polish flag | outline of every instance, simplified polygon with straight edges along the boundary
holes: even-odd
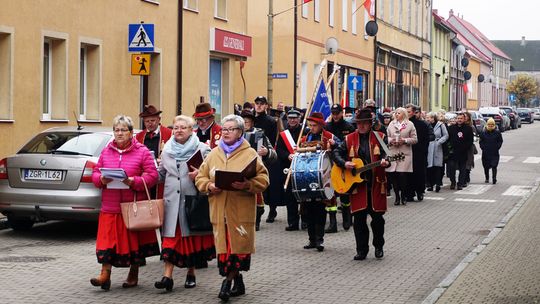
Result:
[[[309,3],[310,2],[314,0],[303,0],[303,4]],[[370,0],[368,0],[368,1],[369,1]]]
[[[463,90],[465,94],[467,94],[469,90],[468,88],[468,84],[466,83],[464,83],[463,86]]]
[[[375,15],[375,0],[365,0],[364,5],[365,9],[368,14],[370,18],[370,19],[374,19]]]

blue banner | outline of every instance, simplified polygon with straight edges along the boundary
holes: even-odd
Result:
[[[328,99],[327,93],[324,82],[325,81],[321,80],[317,94],[310,114],[314,112],[319,112],[323,114],[325,121],[331,114],[331,106]]]

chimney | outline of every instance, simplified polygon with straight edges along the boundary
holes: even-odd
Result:
[[[449,14],[449,18],[451,15],[452,17],[454,13],[453,9],[450,9]]]
[[[525,36],[522,36],[521,45],[521,46],[525,46],[526,44]]]

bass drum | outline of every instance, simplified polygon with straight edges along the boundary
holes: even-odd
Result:
[[[326,151],[319,151],[315,152],[296,153],[291,163],[292,185],[292,191],[297,201],[318,200],[328,200],[332,198],[334,194],[334,190],[331,186],[330,176],[331,168],[332,167],[330,158]]]

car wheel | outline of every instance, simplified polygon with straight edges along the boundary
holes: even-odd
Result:
[[[9,216],[8,214],[7,220],[9,228],[10,226],[13,230],[20,231],[26,231],[31,229],[34,224],[33,220],[27,217],[19,217]]]

